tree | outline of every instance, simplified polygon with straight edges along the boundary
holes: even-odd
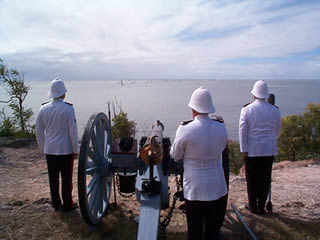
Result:
[[[310,103],[307,107],[303,115],[297,115],[287,116],[282,119],[282,124],[281,133],[278,142],[279,155],[277,159],[280,160],[290,160],[294,161],[308,158],[320,155],[320,104],[314,104]]]
[[[317,104],[309,103],[304,114],[304,127],[306,132],[308,136],[308,141],[306,142],[307,146],[307,149],[310,153],[319,155],[320,153],[320,104]]]
[[[278,140],[279,157],[277,158],[280,160],[289,160],[294,161],[298,160],[305,155],[305,145],[307,138],[307,136],[304,130],[305,129],[303,116],[299,115],[294,115],[290,116],[282,117],[282,122],[281,133]]]
[[[16,69],[10,69],[5,66],[2,59],[0,57],[0,81],[6,90],[9,96],[9,100],[0,101],[3,103],[9,103],[9,107],[13,110],[13,123],[18,126],[22,133],[27,133],[30,129],[30,125],[29,123],[33,114],[32,108],[25,109],[23,104],[30,90],[29,86],[26,86],[24,80],[24,74],[19,73]]]

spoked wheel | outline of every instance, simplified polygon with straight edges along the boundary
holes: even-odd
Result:
[[[78,194],[81,213],[86,223],[90,225],[99,225],[103,216],[106,215],[108,208],[111,189],[112,175],[110,154],[111,142],[111,130],[107,116],[103,113],[98,113],[91,116],[87,124],[83,134],[80,150],[78,172]]]

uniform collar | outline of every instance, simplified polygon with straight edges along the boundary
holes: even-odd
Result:
[[[254,103],[255,102],[266,102],[266,99],[255,99]]]
[[[194,118],[198,120],[203,119],[209,119],[209,118],[208,114],[204,115],[198,115]]]
[[[57,103],[65,101],[61,98],[55,98],[51,101],[54,103]]]

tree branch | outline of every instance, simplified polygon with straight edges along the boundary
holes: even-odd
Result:
[[[11,97],[10,99],[6,101],[0,100],[0,103],[7,103],[11,102],[13,98]]]

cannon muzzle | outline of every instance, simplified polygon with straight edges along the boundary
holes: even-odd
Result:
[[[163,151],[162,144],[164,125],[158,120],[153,124],[152,129],[152,131],[146,142],[142,148],[140,150],[139,154],[142,161],[147,164],[157,164],[161,162],[163,157]]]

